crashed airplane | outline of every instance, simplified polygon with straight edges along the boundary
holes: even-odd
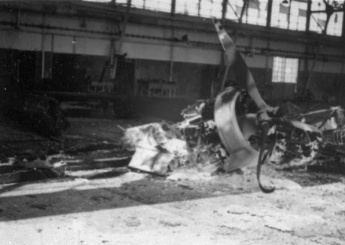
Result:
[[[129,165],[130,168],[157,174],[165,174],[170,170],[182,165],[204,163],[214,166],[213,171],[220,171],[230,172],[247,167],[256,167],[259,187],[265,193],[270,193],[274,191],[275,187],[266,187],[260,183],[261,166],[268,162],[275,163],[275,166],[282,168],[290,168],[314,165],[331,160],[337,164],[344,158],[345,151],[344,147],[345,131],[344,110],[340,107],[334,107],[323,110],[304,112],[296,106],[289,102],[277,107],[269,106],[261,96],[248,66],[231,38],[226,32],[219,21],[214,18],[213,22],[221,44],[227,58],[227,65],[219,94],[213,99],[198,101],[182,111],[183,121],[177,124],[161,123],[148,124],[126,129],[124,133],[124,141],[127,146],[134,147],[135,153]],[[236,83],[225,87],[227,74],[230,66],[235,71]],[[248,98],[256,105],[257,109],[255,113],[247,113]]]

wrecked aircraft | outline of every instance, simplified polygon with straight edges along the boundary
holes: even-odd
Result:
[[[214,25],[220,41],[227,58],[227,64],[220,92],[215,99],[201,100],[182,111],[183,121],[176,124],[159,123],[149,124],[131,128],[125,130],[125,142],[135,148],[135,153],[129,165],[130,168],[158,174],[165,174],[170,170],[182,165],[191,164],[208,164],[213,167],[210,172],[224,171],[229,172],[248,167],[256,167],[259,187],[265,193],[271,193],[276,188],[263,186],[260,181],[261,166],[269,161],[279,168],[291,168],[321,164],[326,160],[332,159],[339,162],[345,155],[344,145],[345,133],[344,110],[339,107],[303,113],[301,109],[289,102],[277,107],[271,107],[263,99],[258,90],[253,77],[244,60],[230,36],[226,32],[218,21],[214,18]],[[225,88],[227,73],[231,66],[235,71],[238,84]],[[257,113],[250,113],[246,110],[248,101],[245,97],[249,98],[257,107]]]
[[[330,167],[335,171],[344,170],[345,150],[344,146],[345,134],[345,121],[344,110],[340,107],[333,107],[328,109],[306,112],[289,102],[277,107],[270,106],[261,96],[249,68],[232,40],[218,21],[214,19],[214,25],[227,58],[227,64],[220,91],[216,97],[198,101],[180,112],[184,120],[176,124],[165,122],[148,124],[124,129],[123,146],[134,152],[128,167],[136,170],[163,175],[181,166],[192,166],[215,175],[219,172],[230,172],[249,167],[256,167],[259,186],[263,192],[268,193],[274,191],[274,187],[267,188],[261,184],[260,179],[261,166],[266,163],[272,163],[276,168],[287,169],[305,167]],[[67,129],[68,123],[58,105],[58,101],[49,97],[38,95],[29,95],[24,98],[13,100],[18,102],[14,109],[16,115],[20,115],[20,120],[42,134],[59,137]],[[64,161],[66,156],[60,155],[56,159],[49,157],[31,160],[27,161],[27,157],[18,156],[12,160],[16,169],[46,169],[54,172],[55,176],[63,175],[64,170],[71,162]],[[227,72],[230,67],[234,69],[237,83],[226,84]],[[256,106],[256,111],[250,111],[250,103]]]

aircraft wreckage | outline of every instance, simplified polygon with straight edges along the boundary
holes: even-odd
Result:
[[[246,167],[256,167],[259,187],[265,193],[270,193],[274,191],[275,187],[266,187],[260,183],[261,166],[267,162],[273,163],[279,168],[290,168],[323,164],[341,165],[345,155],[344,141],[345,137],[345,121],[344,112],[341,107],[333,107],[323,110],[304,112],[296,106],[289,102],[277,107],[269,106],[260,95],[252,75],[243,58],[231,38],[215,18],[214,25],[227,58],[227,64],[220,92],[215,99],[201,100],[181,111],[184,121],[174,124],[165,122],[148,124],[129,128],[124,131],[124,144],[132,148],[135,152],[129,165],[130,168],[163,175],[179,166],[189,164],[193,165],[208,164],[213,167],[214,171],[224,171],[229,172]],[[226,87],[225,82],[229,67],[233,68],[236,73],[237,84],[233,83]],[[251,99],[257,107],[256,113],[248,113],[248,103]]]

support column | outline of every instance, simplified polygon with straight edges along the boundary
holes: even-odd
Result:
[[[312,1],[310,0],[308,0],[307,11],[306,27],[306,31],[309,32],[310,28],[311,11],[311,7]]]
[[[271,27],[271,22],[272,10],[272,6],[273,0],[268,0],[267,11],[267,18],[266,27],[269,28]]]
[[[345,5],[344,7],[345,3],[344,2],[343,9],[343,21],[342,25],[343,23],[342,30],[342,38],[345,39]]]
[[[173,41],[175,37],[175,16],[176,4],[176,0],[172,0],[171,5],[171,15],[172,19],[171,24],[171,33],[170,50],[170,55],[169,53],[170,59],[170,63],[169,76],[169,80],[171,83],[174,79],[173,73],[174,63],[174,41]]]

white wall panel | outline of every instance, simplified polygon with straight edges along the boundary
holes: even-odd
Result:
[[[74,48],[73,45],[73,37],[64,36],[54,35],[53,38],[53,52],[62,53],[73,53]]]
[[[237,37],[238,38],[232,37],[236,45],[240,47],[245,46],[250,46],[250,40],[249,38]]]
[[[139,59],[148,59],[155,60],[170,61],[171,57],[171,47],[168,45],[157,45],[157,43],[150,43],[128,42],[124,42],[122,52],[127,52],[128,58]],[[221,58],[221,53],[219,50],[211,49],[201,49],[189,47],[177,46],[173,46],[173,61],[178,62],[196,63],[205,64],[212,64],[216,65],[220,64]]]
[[[245,56],[245,58],[246,62],[249,67],[258,68],[266,68],[266,56],[255,55],[251,57],[249,56]]]
[[[207,48],[201,49],[185,47],[174,47],[174,61],[181,62],[195,63],[206,64],[219,65],[221,61],[221,51],[213,49],[205,49]]]
[[[52,50],[52,35],[48,34],[44,35],[42,35],[41,39],[42,39],[41,41],[43,45],[42,44],[42,48],[44,51],[51,52]]]
[[[253,40],[254,48],[267,48],[268,46],[268,41],[261,39],[256,38]]]
[[[136,59],[144,59],[163,60],[170,60],[170,47],[168,46],[153,44],[144,43],[124,42],[122,48],[122,52],[125,53],[126,51],[128,59],[129,58]]]
[[[88,38],[75,37],[75,47],[74,52],[77,54],[97,55],[105,56],[109,56],[110,54],[110,40],[89,39]]]

